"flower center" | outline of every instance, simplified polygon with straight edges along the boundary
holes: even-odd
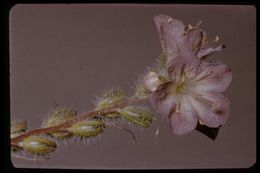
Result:
[[[167,93],[171,95],[180,95],[185,94],[185,93],[187,89],[187,83],[183,82],[179,82],[181,83],[177,83],[173,84],[170,86],[169,87],[167,90]]]
[[[184,82],[180,83],[182,84],[177,84],[176,88],[175,89],[176,93],[178,94],[179,93],[183,93],[183,92],[185,88]]]

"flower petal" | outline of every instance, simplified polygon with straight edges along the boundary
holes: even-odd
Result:
[[[181,56],[177,56],[176,58],[172,59],[169,63],[168,72],[168,76],[170,76],[173,81],[177,81],[178,83],[182,77],[184,73],[189,74],[191,79],[192,78],[194,77],[198,74],[193,70],[198,66],[199,63],[200,65],[200,61],[197,57],[189,58],[185,58]],[[193,73],[190,72],[194,71]]]
[[[194,73],[199,73],[192,81],[194,82],[194,86],[191,89],[196,92],[201,93],[206,91],[220,92],[224,92],[231,82],[232,80],[232,73],[231,69],[227,67],[224,63],[217,61],[219,62],[216,62],[210,63],[205,61],[200,64],[199,69]]]
[[[188,98],[184,97],[183,96],[181,103],[180,110],[178,111],[173,111],[171,115],[170,116],[170,126],[174,134],[181,135],[186,134],[192,131],[196,128],[198,120],[197,114],[195,109],[190,104]]]
[[[187,40],[189,44],[189,50],[192,52],[197,53],[199,50],[201,46],[205,31],[200,28],[191,28],[193,29],[188,29],[187,34]]]
[[[228,119],[230,112],[229,108],[230,104],[229,99],[220,93],[216,93],[210,92],[208,93],[203,94],[205,95],[198,95],[188,98],[191,100],[191,104],[195,107],[198,114],[200,121],[209,127],[218,127],[221,125],[225,124]]]
[[[185,38],[184,33],[185,32],[184,29],[185,28],[183,22],[179,21],[180,20],[172,19],[171,17],[164,15],[159,15],[155,17],[154,18],[155,23],[158,33],[159,31],[159,36],[161,41],[161,45],[164,52],[167,56],[167,62],[169,62],[169,61],[177,56],[178,56],[180,49],[181,49]]]
[[[221,46],[218,46],[214,48],[211,47],[203,48],[200,49],[197,54],[198,58],[205,58],[215,52],[222,51],[223,47],[224,48],[226,47],[223,45],[219,45]]]
[[[169,116],[171,110],[174,105],[176,105],[178,97],[176,96],[174,96],[168,93],[168,88],[174,84],[172,82],[168,82],[159,86],[155,92],[150,95],[150,101],[153,107],[156,111],[157,112],[163,115]]]

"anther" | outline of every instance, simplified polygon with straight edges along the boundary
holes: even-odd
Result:
[[[174,20],[171,18],[169,18],[168,21],[171,25],[171,22]]]
[[[219,36],[216,36],[214,42],[218,42],[219,40]]]

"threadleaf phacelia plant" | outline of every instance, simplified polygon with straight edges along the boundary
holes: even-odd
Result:
[[[209,62],[205,59],[213,53],[221,50],[226,46],[222,45],[212,48],[212,44],[218,41],[218,37],[209,44],[206,33],[200,26],[202,22],[198,22],[195,26],[188,25],[186,26],[180,21],[165,15],[159,15],[154,18],[156,27],[158,31],[163,51],[155,66],[148,69],[147,73],[141,77],[140,82],[136,87],[134,95],[130,96],[124,91],[120,89],[112,89],[106,92],[97,99],[94,110],[80,115],[76,111],[71,108],[65,107],[56,107],[51,111],[47,121],[43,123],[41,128],[29,131],[27,131],[27,121],[17,121],[11,122],[11,150],[12,156],[19,156],[14,154],[20,151],[47,158],[56,150],[58,141],[66,140],[70,138],[86,139],[90,139],[100,135],[109,127],[113,127],[124,130],[130,133],[135,141],[136,140],[133,132],[127,128],[123,122],[144,128],[149,128],[156,115],[159,116],[167,116],[169,125],[172,132],[177,135],[187,134],[195,129],[203,133],[214,140],[217,136],[219,128],[226,123],[229,115],[229,99],[222,94],[227,88],[231,82],[232,78],[232,72],[226,65],[221,62]],[[151,107],[138,104],[147,100],[151,103]]]

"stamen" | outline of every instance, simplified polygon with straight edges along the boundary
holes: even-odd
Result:
[[[193,29],[192,25],[189,24],[188,26],[188,30],[189,30]]]
[[[170,23],[170,25],[173,19],[171,18],[169,18],[168,21]]]
[[[199,20],[196,25],[195,27],[198,28],[200,27],[203,21],[201,20]]]
[[[189,24],[186,26],[185,27],[185,32],[182,34],[186,35],[189,31],[193,29],[195,27],[191,27],[193,26]]]
[[[175,111],[181,113],[181,105],[179,101],[178,105],[178,109]]]
[[[219,37],[217,36],[216,35],[214,42],[218,42],[219,41]]]
[[[170,114],[174,112],[176,112],[175,106],[176,108],[175,104],[171,107],[170,112]]]
[[[213,45],[213,44],[218,42],[219,40],[219,36],[216,36],[214,40],[207,44],[207,47],[209,47]]]
[[[204,124],[200,119],[199,122],[201,125],[205,125]]]

